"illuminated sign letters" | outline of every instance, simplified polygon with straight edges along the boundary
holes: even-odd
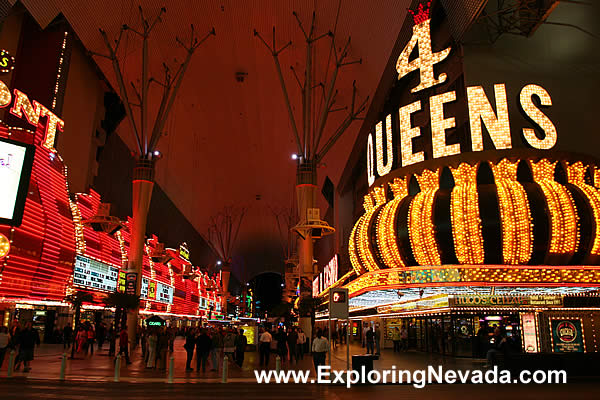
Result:
[[[459,143],[447,144],[447,130],[457,127],[455,117],[444,115],[444,105],[457,100],[456,91],[443,92],[429,97],[429,110],[423,107],[420,100],[398,107],[398,136],[400,155],[395,154],[393,145],[392,120],[395,116],[389,114],[375,125],[375,134],[369,133],[367,140],[367,176],[369,185],[373,184],[376,178],[384,176],[390,172],[395,161],[402,167],[425,161],[425,151],[413,151],[413,140],[422,136],[421,127],[412,125],[411,118],[417,112],[428,111],[431,124],[431,137],[432,157],[437,158],[460,154],[463,150]],[[495,111],[482,86],[471,86],[466,89],[472,151],[484,151],[483,127],[485,126],[495,149],[511,149],[512,145],[506,89],[504,84],[494,84]],[[450,46],[438,52],[432,52],[429,12],[421,3],[417,13],[412,12],[415,23],[412,37],[398,58],[396,66],[399,80],[418,70],[420,80],[418,85],[411,89],[411,93],[416,93],[443,83],[447,80],[447,74],[443,73],[436,77],[433,66],[447,58],[451,50]],[[527,84],[520,92],[518,103],[525,116],[542,132],[544,138],[540,138],[535,129],[528,127],[522,127],[522,136],[531,148],[547,150],[555,146],[557,139],[557,130],[551,120],[539,108],[553,105],[549,94],[543,87],[533,84]],[[410,62],[410,56],[416,48],[419,56]],[[535,104],[534,97],[538,99],[539,106]]]
[[[50,150],[54,150],[54,144],[57,131],[63,131],[64,127],[64,122],[47,108],[36,101],[31,102],[26,94],[14,88],[14,100],[13,105],[10,110],[10,113],[21,119],[25,118],[31,125],[37,126],[41,117],[46,117],[47,119],[45,130],[45,138],[42,146]],[[0,81],[0,108],[8,107],[12,100],[12,94],[4,82]]]

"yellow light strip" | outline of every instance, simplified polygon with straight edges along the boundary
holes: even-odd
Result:
[[[395,178],[389,185],[394,195],[393,199],[385,205],[380,213],[376,223],[377,238],[376,239],[377,247],[381,256],[387,267],[393,268],[398,267],[402,267],[406,265],[400,254],[396,237],[397,237],[396,226],[395,222],[398,208],[401,202],[408,194],[408,188],[406,179]]]
[[[529,161],[535,182],[540,186],[544,194],[550,212],[551,222],[550,243],[549,254],[572,255],[576,252],[579,242],[578,219],[576,207],[570,193],[560,184],[554,180],[554,173],[556,162],[551,162],[545,158],[537,162]]]
[[[369,228],[374,214],[386,201],[385,187],[375,187],[371,193],[371,194],[365,196],[364,206],[366,211],[357,224],[358,228],[356,234],[356,241],[358,252],[358,257],[360,265],[364,266],[367,270],[371,271],[379,269],[379,268],[370,247],[369,234]]]
[[[421,191],[412,200],[409,207],[408,223],[411,246],[415,259],[419,265],[441,265],[441,258],[437,243],[435,239],[435,226],[433,222],[433,203],[437,192],[439,188],[439,179],[440,169],[434,171],[428,170],[424,170],[421,175],[416,175]]]
[[[503,260],[504,264],[527,264],[530,259],[533,248],[533,234],[529,204],[524,188],[517,180],[517,172],[518,162],[513,163],[505,159],[496,164],[490,163],[495,178],[499,203],[502,228]]]
[[[450,168],[455,180],[455,186],[452,191],[451,196],[451,214],[452,230],[456,255],[460,264],[480,264],[484,262],[484,255],[483,240],[479,210],[478,196],[476,180],[477,169],[477,165],[472,166],[463,162],[456,168]]]
[[[595,228],[593,244],[590,253],[594,255],[600,255],[600,193],[598,189],[585,183],[585,174],[587,167],[581,162],[577,162],[567,166],[567,172],[568,182],[578,187],[585,195],[592,209],[595,223]]]

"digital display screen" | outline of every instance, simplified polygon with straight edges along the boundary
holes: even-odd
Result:
[[[75,262],[73,282],[75,286],[109,292],[116,292],[119,273],[119,269],[111,265],[89,258],[77,254]]]
[[[0,138],[0,223],[15,226],[19,226],[21,223],[29,182],[33,160],[34,147],[30,145],[25,144],[6,139]]]

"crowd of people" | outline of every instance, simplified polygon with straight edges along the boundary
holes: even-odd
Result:
[[[286,332],[283,327],[280,327],[272,334],[269,329],[260,328],[259,341],[260,365],[268,368],[271,351],[279,356],[281,361],[285,362],[289,360],[290,363],[296,363],[300,360],[303,360],[306,349],[307,337],[301,328],[292,327]]]
[[[237,366],[241,368],[243,365],[245,352],[247,343],[247,339],[244,335],[244,329],[237,330],[232,328],[228,329],[200,328],[201,329],[189,328],[185,335],[185,342],[184,346],[187,355],[186,362],[186,371],[193,371],[191,363],[196,352],[196,371],[206,372],[206,367],[210,356],[211,371],[219,371],[219,361],[226,355],[228,359],[234,361]]]
[[[18,371],[24,365],[23,371],[28,373],[31,369],[30,363],[34,358],[35,345],[40,346],[40,338],[37,330],[33,328],[31,322],[27,322],[23,328],[19,324],[15,323],[9,329],[6,327],[0,327],[0,367],[2,366],[6,353],[10,351],[15,351],[16,355],[14,367],[14,370]]]

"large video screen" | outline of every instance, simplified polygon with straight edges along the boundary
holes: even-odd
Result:
[[[33,146],[2,138],[0,138],[0,224],[5,224],[14,226],[18,226],[21,224],[30,177],[33,160],[34,148]]]

